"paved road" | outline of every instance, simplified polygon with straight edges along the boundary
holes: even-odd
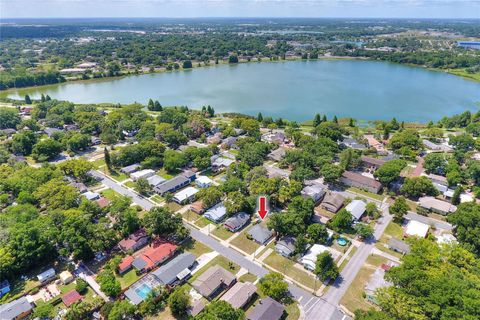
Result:
[[[453,229],[453,227],[450,223],[425,216],[420,215],[410,211],[404,217],[410,220],[414,220],[430,225],[434,225],[436,229],[442,229],[447,230],[449,231]]]
[[[344,314],[334,304],[330,304],[322,298],[319,298],[304,290],[290,283],[289,288],[291,294],[301,305],[305,313],[305,318],[315,320],[319,319],[332,320],[340,320],[345,318]],[[194,239],[216,251],[230,260],[245,268],[251,273],[258,277],[262,277],[270,271],[257,264],[247,259],[240,253],[222,244],[215,239],[207,235],[187,224],[186,227],[190,229],[191,235]],[[99,178],[108,187],[121,194],[129,197],[137,204],[148,210],[155,206],[148,200],[139,196],[135,193],[127,189],[115,181],[106,176],[102,173],[98,171],[91,171],[92,175]]]

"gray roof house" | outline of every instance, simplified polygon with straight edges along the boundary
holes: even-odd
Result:
[[[247,232],[250,237],[256,242],[263,245],[264,244],[268,242],[273,236],[273,231],[270,230],[264,226],[260,224],[256,224]]]
[[[138,170],[141,166],[140,164],[136,163],[122,168],[120,170],[121,172],[126,174],[129,175],[134,172]]]
[[[283,305],[268,296],[266,299],[261,299],[254,309],[247,316],[247,320],[278,320],[282,318],[285,309]]]
[[[18,299],[2,305],[0,307],[0,315],[2,320],[8,320],[21,319],[25,317],[30,314],[33,308],[31,304],[26,297],[22,297]]]
[[[289,236],[284,236],[278,241],[277,242],[275,246],[275,251],[279,253],[281,255],[285,257],[289,257],[293,254],[295,250],[295,246],[296,238]]]
[[[187,185],[191,182],[189,179],[182,175],[178,175],[173,178],[168,180],[161,183],[155,187],[154,186],[154,191],[159,194],[163,196],[166,193],[175,191]]]
[[[326,210],[335,213],[343,206],[344,198],[343,196],[338,193],[327,193],[324,198],[321,204],[321,207]]]
[[[378,181],[374,179],[355,172],[345,171],[340,179],[342,183],[348,186],[360,188],[376,194],[381,190],[382,184]]]
[[[446,201],[440,200],[433,197],[428,196],[419,198],[419,206],[423,208],[439,214],[446,215],[455,212],[457,208],[456,206]]]
[[[236,281],[235,276],[230,272],[226,270],[218,265],[217,265],[210,268],[198,277],[191,285],[204,297],[209,299],[213,297],[223,289],[231,287]]]
[[[245,224],[247,224],[250,219],[250,215],[244,212],[239,212],[234,215],[226,220],[224,224],[225,228],[231,232],[235,232],[242,228]]]
[[[204,217],[214,222],[218,222],[223,220],[226,216],[227,214],[226,209],[222,201],[208,210],[204,213]]]
[[[406,254],[410,252],[410,246],[405,242],[392,237],[389,241],[388,243],[388,247],[392,250],[393,250],[402,254]]]
[[[196,258],[193,254],[189,253],[184,253],[179,255],[162,266],[152,273],[162,284],[171,286],[179,283],[185,279],[184,274],[190,275],[190,269],[196,262]],[[188,274],[185,272],[187,270]]]
[[[237,282],[234,286],[227,291],[220,299],[220,300],[228,302],[231,305],[236,309],[239,309],[244,307],[256,293],[257,287],[253,283],[249,282]]]
[[[365,289],[366,299],[375,304],[379,304],[376,298],[376,290],[378,289],[387,287],[393,284],[385,279],[385,273],[390,267],[386,265],[382,265],[381,267],[377,268],[375,272],[374,272],[365,286],[364,291]]]
[[[38,281],[43,284],[53,279],[56,275],[55,269],[51,268],[43,272],[38,275],[37,276]]]
[[[282,147],[280,147],[270,152],[267,157],[271,160],[276,161],[278,162],[282,160],[286,153],[286,149]]]
[[[53,134],[57,132],[59,132],[63,131],[57,128],[45,128],[44,131],[46,133],[48,137],[52,137]]]
[[[366,204],[364,201],[360,200],[352,200],[345,208],[352,216],[354,220],[359,220],[364,213],[366,209]]]
[[[167,180],[155,174],[147,178],[147,182],[148,182],[150,186],[154,187],[166,181]]]

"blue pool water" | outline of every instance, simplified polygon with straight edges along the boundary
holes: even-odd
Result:
[[[152,288],[148,286],[148,285],[144,283],[144,284],[137,288],[136,292],[142,299],[146,299],[148,295],[152,290]]]
[[[338,237],[337,242],[340,246],[345,246],[347,244],[347,240],[343,238],[339,238]]]

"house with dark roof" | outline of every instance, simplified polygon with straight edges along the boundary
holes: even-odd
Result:
[[[118,245],[120,249],[124,252],[132,251],[136,251],[143,247],[147,244],[149,240],[149,235],[148,237],[146,230],[143,228],[141,228],[132,234],[131,234],[126,238],[120,241]]]
[[[381,159],[366,156],[362,156],[361,159],[361,161],[363,165],[364,166],[371,169],[375,170],[381,167],[386,161]]]
[[[284,314],[285,308],[282,304],[269,297],[260,300],[253,310],[246,316],[247,320],[280,320]]]
[[[339,181],[348,186],[360,188],[376,194],[382,189],[382,184],[378,181],[372,178],[353,172],[349,171],[345,171]]]
[[[388,244],[388,248],[394,251],[398,252],[402,254],[406,254],[410,252],[410,246],[405,242],[400,240],[393,237],[389,240]]]
[[[264,226],[261,224],[257,224],[248,230],[247,234],[256,242],[262,245],[266,244],[273,236],[273,231],[269,230],[266,226]]]
[[[146,250],[140,255],[133,260],[132,266],[141,272],[148,271],[156,267],[170,258],[176,253],[177,246],[168,242],[166,242],[154,247],[151,247]]]
[[[178,175],[166,181],[165,181],[154,187],[154,191],[162,196],[167,193],[170,193],[182,188],[186,186],[191,183],[191,180],[186,177],[182,175]]]
[[[26,318],[32,311],[33,307],[26,297],[22,297],[11,302],[0,305],[0,315],[2,320],[14,320]]]
[[[275,251],[281,255],[285,257],[289,257],[289,256],[293,255],[294,252],[296,247],[295,246],[296,238],[294,237],[288,236],[284,236],[278,240],[275,246]]]
[[[190,276],[192,267],[196,264],[196,258],[193,254],[189,253],[184,253],[177,256],[164,265],[159,268],[152,273],[163,285],[167,285],[171,287],[180,284]]]
[[[62,301],[67,308],[74,304],[75,303],[80,301],[83,299],[83,295],[82,297],[75,289],[71,291],[62,296]]]
[[[257,287],[253,283],[249,282],[236,282],[220,299],[220,300],[228,302],[232,307],[236,309],[240,309],[244,307],[256,293]]]
[[[216,296],[219,292],[230,287],[237,281],[234,275],[220,266],[217,265],[210,268],[198,277],[191,285],[204,297],[208,299],[211,299]]]
[[[339,211],[342,207],[345,200],[343,196],[338,193],[334,193],[330,192],[325,195],[325,196],[320,206],[324,209],[331,212],[335,213]]]
[[[244,226],[247,224],[250,219],[250,215],[244,212],[240,212],[235,214],[231,217],[226,220],[224,224],[224,227],[231,232],[235,232],[239,230]]]

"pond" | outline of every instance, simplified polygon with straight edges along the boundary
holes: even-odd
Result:
[[[192,70],[141,75],[101,81],[70,82],[58,85],[11,91],[1,94],[20,99],[27,93],[38,99],[41,93],[48,94],[53,98],[82,103],[98,103],[102,102],[121,103],[139,102],[145,104],[151,98],[159,100],[162,105],[186,105],[193,108],[210,105],[218,112],[238,112],[255,115],[259,112],[274,117],[280,117],[300,121],[312,119],[315,113],[325,114],[330,117],[334,115],[365,120],[398,118],[398,120],[427,122],[468,110],[477,111],[476,102],[480,101],[480,83],[475,82],[441,72],[383,62],[352,60],[320,60],[316,61],[294,61],[263,63],[252,62],[235,65],[225,65],[197,68]]]

